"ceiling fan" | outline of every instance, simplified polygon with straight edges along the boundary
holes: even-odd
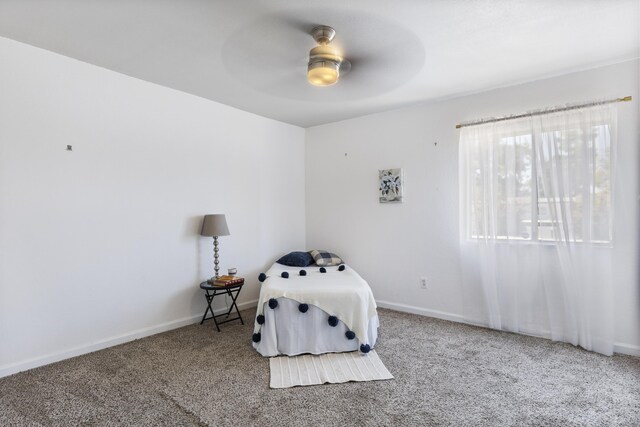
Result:
[[[347,12],[332,15],[317,9],[293,11],[287,14],[269,14],[239,28],[224,41],[222,55],[224,65],[228,72],[242,83],[273,96],[304,102],[332,103],[338,100],[353,100],[373,97],[387,92],[404,84],[420,71],[425,61],[424,47],[416,36],[401,25],[373,15]],[[349,25],[360,21],[367,21],[367,25]]]
[[[351,69],[351,63],[345,58],[340,55],[330,44],[334,37],[336,32],[332,27],[324,25],[320,25],[312,28],[311,35],[319,45],[310,50],[307,71],[307,79],[310,84],[317,86],[329,86],[337,83],[341,74],[344,75]]]

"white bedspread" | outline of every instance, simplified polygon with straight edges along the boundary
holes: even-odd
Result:
[[[276,263],[266,272],[268,277],[262,284],[257,310],[257,314],[263,314],[263,310],[270,310],[269,306],[264,304],[272,298],[285,297],[303,303],[314,305],[331,315],[335,316],[354,332],[359,342],[363,344],[368,343],[368,333],[369,321],[377,315],[375,301],[371,290],[366,281],[356,272],[348,266],[342,271],[338,271],[338,267],[326,267],[327,273],[320,273],[317,266],[301,268],[297,267],[289,267]],[[285,279],[280,276],[283,271],[289,272],[289,278]],[[298,276],[301,269],[307,270],[307,276]],[[256,324],[254,332],[258,332],[261,326]]]

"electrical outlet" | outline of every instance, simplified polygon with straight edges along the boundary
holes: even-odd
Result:
[[[426,290],[427,288],[427,278],[425,277],[421,277],[420,280],[420,288]]]

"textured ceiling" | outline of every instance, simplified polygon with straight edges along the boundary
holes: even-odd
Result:
[[[499,0],[399,1],[377,0],[346,1],[238,0],[0,0],[0,35],[145,80],[221,102],[257,114],[305,127],[382,111],[417,102],[483,90],[638,57],[640,49],[640,2],[636,0]],[[352,71],[334,86],[321,88],[307,84],[305,71],[308,52],[315,44],[308,31],[317,24],[332,25],[337,31],[335,43],[353,63]]]

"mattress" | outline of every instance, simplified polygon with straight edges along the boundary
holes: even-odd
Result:
[[[352,269],[346,264],[343,269],[336,267],[326,267],[326,272],[322,274],[317,266],[304,267],[288,267],[276,263],[266,272],[267,278],[262,284],[254,328],[253,346],[262,356],[293,355],[308,353],[315,354],[361,350],[367,351],[374,346],[377,340],[378,319],[374,297],[368,284]],[[299,270],[305,270],[306,275],[301,275]]]

